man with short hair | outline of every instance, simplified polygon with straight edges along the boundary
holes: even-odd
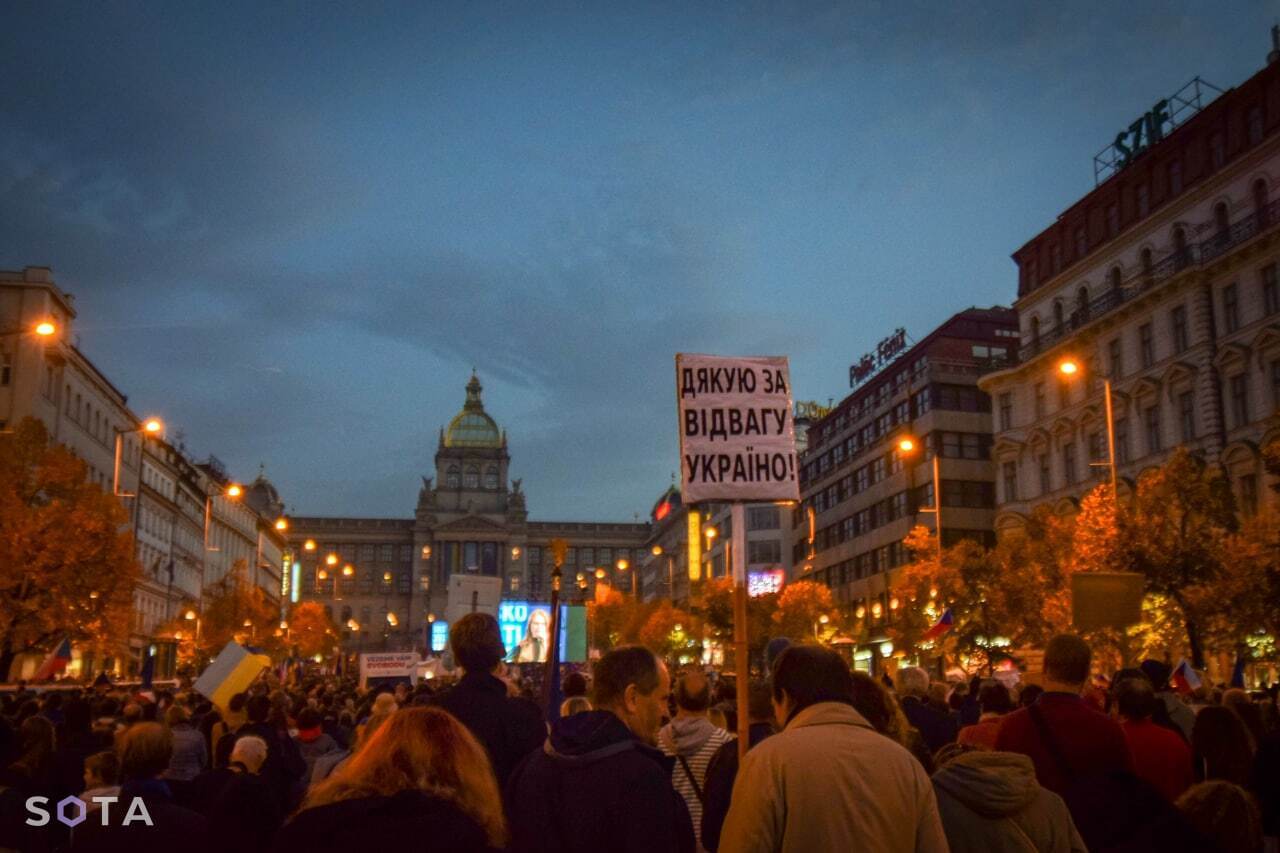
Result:
[[[957,738],[957,743],[974,747],[984,750],[993,750],[1002,717],[1014,710],[1010,690],[998,681],[990,680],[982,683],[978,692],[978,703],[980,710],[980,717],[976,723],[962,727]]]
[[[713,852],[719,849],[722,827],[730,805],[732,793],[739,768],[738,745],[736,738],[722,745],[711,759],[706,770],[701,825],[694,825],[699,834],[699,839],[705,849]],[[774,733],[771,694],[768,682],[753,679],[748,686],[748,712],[749,716],[748,749],[752,748]]]
[[[529,700],[509,695],[507,684],[493,674],[506,654],[497,620],[491,614],[475,612],[458,619],[450,629],[449,640],[454,659],[465,673],[454,686],[434,697],[430,703],[456,716],[482,744],[488,753],[501,791],[516,766],[526,755],[542,747],[547,731],[540,708]]]
[[[949,715],[930,706],[928,701],[931,684],[927,671],[920,667],[906,667],[898,671],[898,690],[902,711],[912,725],[919,731],[931,753],[956,740],[958,729],[957,721]]]
[[[1002,722],[995,741],[995,750],[1018,752],[1031,757],[1040,785],[1064,797],[1070,786],[1078,779],[1115,770],[1132,771],[1131,755],[1123,732],[1115,721],[1094,709],[1081,697],[1090,674],[1091,652],[1084,640],[1075,635],[1061,634],[1052,638],[1044,651],[1044,691],[1032,705],[1007,715]]]
[[[593,676],[595,709],[556,720],[544,748],[528,755],[512,774],[505,796],[511,837],[509,848],[520,853],[592,853],[603,850],[643,853],[690,853],[695,847],[693,829],[685,802],[671,786],[672,759],[654,748],[671,685],[666,668],[647,648],[625,645],[608,652],[595,666]]]
[[[839,654],[818,646],[792,646],[778,657],[772,673],[772,700],[776,720],[782,730],[751,750],[743,763],[720,838],[719,849],[736,853],[795,853],[832,850],[944,851],[948,849],[932,784],[917,760],[903,746],[879,734],[852,705],[853,678],[847,663]]]
[[[711,723],[707,713],[711,700],[710,682],[702,671],[693,670],[682,675],[677,681],[674,692],[677,716],[658,733],[657,744],[663,753],[676,759],[672,774],[672,786],[685,800],[696,833],[701,825],[707,766],[721,746],[734,739],[733,735]]]

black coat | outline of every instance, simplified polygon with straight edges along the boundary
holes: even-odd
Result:
[[[545,747],[529,755],[512,774],[506,797],[511,850],[521,853],[588,853],[606,850],[622,853],[690,853],[696,846],[687,805],[670,783],[674,759],[639,741],[614,713],[592,710],[555,721]]]
[[[99,813],[91,813],[87,819],[73,830],[71,852],[76,853],[136,853],[141,850],[181,851],[185,853],[202,853],[213,850],[207,821],[199,813],[175,804],[162,783],[146,782],[136,788],[131,782],[124,785],[117,802],[109,806],[110,825],[103,827]],[[136,820],[124,825],[134,794],[140,795],[153,826]]]
[[[412,848],[460,853],[486,853],[491,849],[481,826],[452,803],[414,790],[407,790],[390,797],[370,797],[338,801],[299,812],[276,836],[274,849],[280,853],[310,853],[399,850]]]
[[[505,682],[487,673],[468,673],[450,689],[435,697],[432,704],[450,713],[465,725],[487,750],[501,791],[516,765],[527,755],[541,747],[547,736],[547,730],[541,712],[535,704],[526,699],[509,697]]]
[[[921,734],[931,754],[935,753],[943,746],[956,740],[959,728],[954,718],[929,706],[915,696],[907,696],[901,700],[901,707],[907,719]]]
[[[706,850],[715,852],[719,846],[720,835],[729,807],[739,765],[738,754],[738,741],[735,739],[722,745],[712,757],[707,767],[703,788],[704,794],[702,824],[698,830],[701,841]],[[773,727],[767,723],[752,723],[749,728],[748,749],[752,748],[773,733]]]
[[[242,764],[204,772],[192,782],[193,807],[209,820],[211,833],[217,847],[222,850],[244,853],[268,849],[272,838],[281,825],[283,815],[275,797],[261,777],[245,772]]]
[[[276,727],[266,722],[255,723],[251,722],[243,725],[235,732],[224,735],[217,743],[215,767],[226,767],[238,737],[250,735],[260,737],[267,745],[267,756],[260,770],[259,776],[264,783],[276,796],[277,804],[282,812],[291,810],[302,792],[306,765],[296,744],[291,737],[278,731]]]

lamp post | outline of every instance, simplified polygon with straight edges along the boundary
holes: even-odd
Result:
[[[628,560],[624,559],[619,559],[616,563],[616,567],[619,572],[626,572],[629,568],[630,565]],[[636,574],[634,571],[631,575],[631,593],[634,600],[636,598],[637,592]]]
[[[113,494],[117,497],[135,497],[134,493],[127,493],[121,492],[119,482],[123,448],[123,436],[127,434],[139,433],[145,436],[158,436],[163,430],[163,423],[157,418],[152,417],[145,420],[141,426],[136,428],[127,430],[119,428],[114,428],[115,438],[113,478]]]
[[[935,520],[935,534],[937,538],[938,552],[941,556],[942,548],[941,481],[940,474],[940,447],[935,447],[932,458],[933,504],[931,508],[916,508],[917,512],[933,513]],[[898,450],[904,456],[915,456],[919,451],[919,444],[916,439],[906,436],[898,441]]]
[[[1108,461],[1111,489],[1113,501],[1118,501],[1118,481],[1115,448],[1115,440],[1112,386],[1109,378],[1104,376],[1104,398],[1108,443]],[[1068,358],[1059,363],[1058,369],[1061,374],[1069,379],[1073,378],[1082,372],[1081,365],[1075,360]]]
[[[668,591],[669,599],[674,603],[674,554],[665,554],[667,559],[668,575]],[[661,545],[654,544],[650,552],[656,557],[664,556],[664,550]]]

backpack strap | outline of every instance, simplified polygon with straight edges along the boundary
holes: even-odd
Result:
[[[692,771],[689,763],[685,756],[677,754],[677,758],[687,778],[693,787],[696,796],[699,803],[704,803],[704,793],[700,785],[696,779]]]
[[[1060,771],[1069,783],[1075,783],[1077,776],[1056,738],[1054,736],[1038,704],[1032,704],[1028,709],[1031,718],[1039,733],[1041,740]]]

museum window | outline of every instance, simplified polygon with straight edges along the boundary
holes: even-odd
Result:
[[[498,487],[498,472],[496,467],[489,466],[485,473],[485,489],[496,490]]]
[[[447,469],[446,480],[446,485],[450,488],[457,488],[461,485],[460,478],[460,469],[455,464]]]
[[[464,487],[468,489],[474,489],[479,487],[479,468],[475,466],[469,466],[465,469],[464,478]]]

